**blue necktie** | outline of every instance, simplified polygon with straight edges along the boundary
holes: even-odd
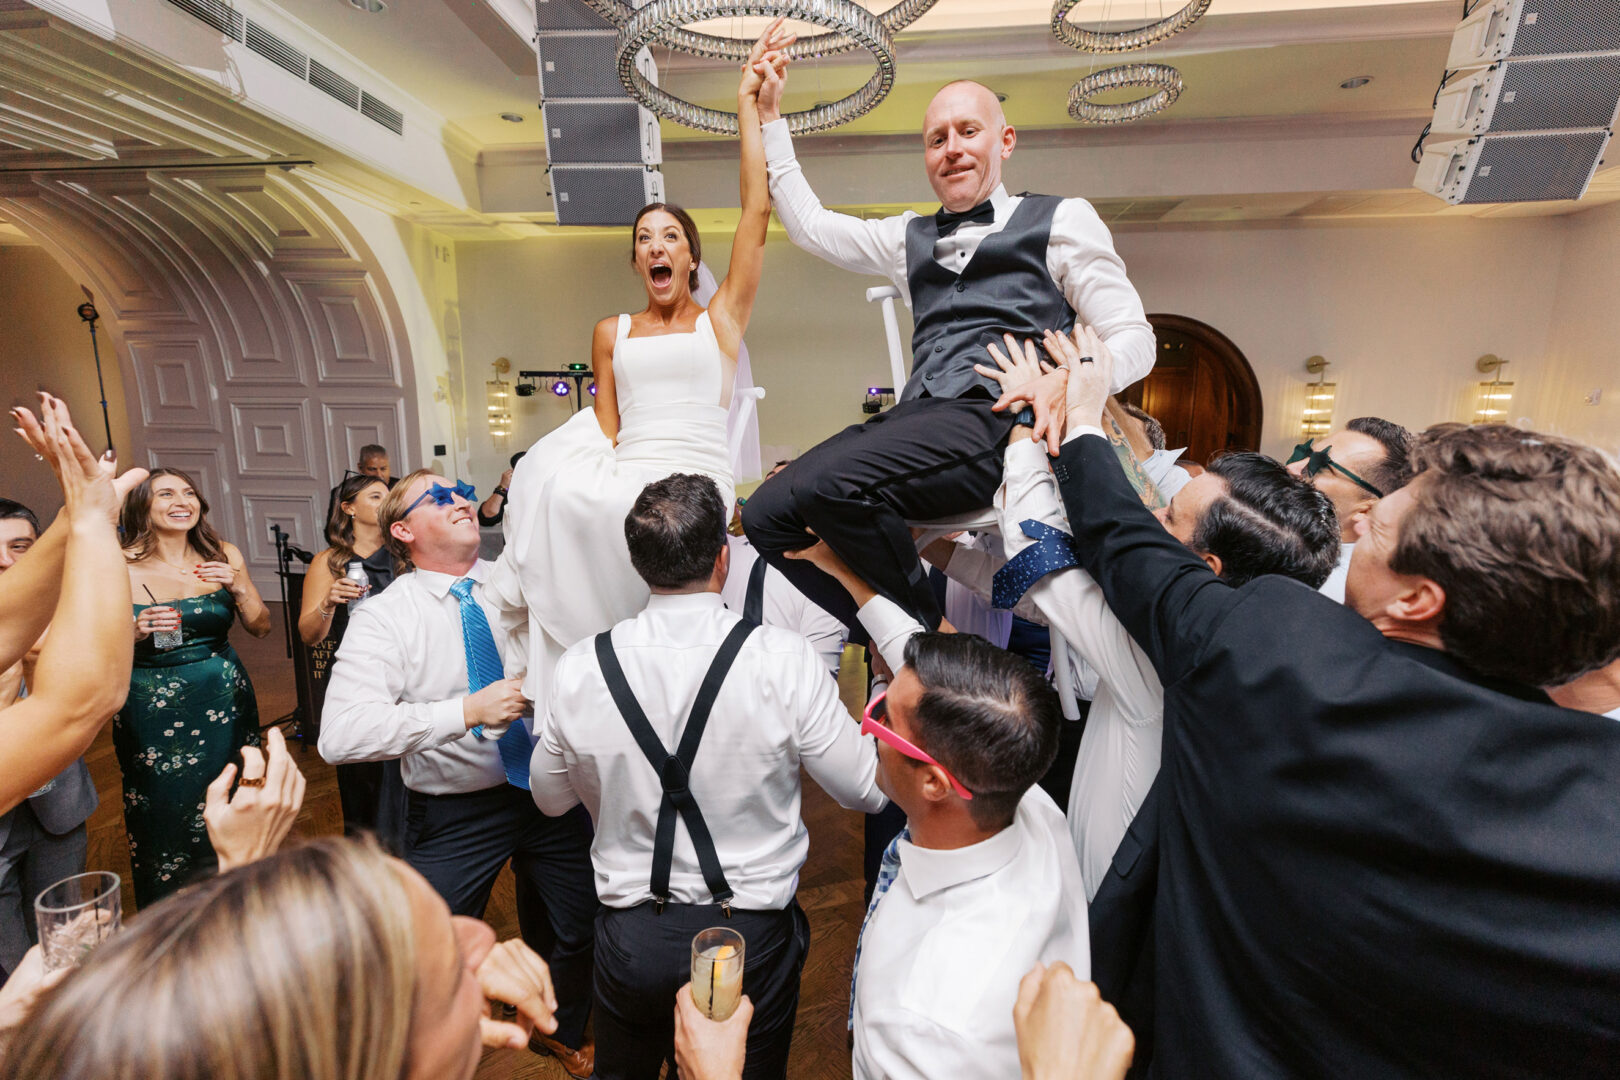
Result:
[[[893,838],[881,857],[879,872],[872,895],[857,941],[852,969],[848,1026],[852,1031],[856,983],[864,935],[881,900],[896,879],[900,863],[899,844],[902,840],[910,841],[909,825]]]
[[[1035,519],[1027,519],[1019,525],[1025,535],[1035,541],[1012,557],[993,575],[991,607],[1002,610],[1012,610],[1031,586],[1049,573],[1078,565],[1070,535]]]
[[[470,693],[475,693],[504,677],[504,667],[485,613],[472,594],[475,582],[470,578],[463,578],[453,583],[449,589],[459,602]],[[533,746],[523,721],[519,718],[513,721],[497,744],[508,782],[525,790],[529,790],[530,759]],[[474,737],[482,740],[484,736],[481,725],[472,729]]]

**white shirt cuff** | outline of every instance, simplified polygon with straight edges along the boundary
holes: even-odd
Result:
[[[467,733],[463,708],[464,698],[454,698],[449,700],[432,703],[427,707],[433,733],[435,746],[451,741]]]
[[[1027,469],[1037,468],[1045,464],[1047,460],[1044,440],[1022,439],[1008,445],[1005,457],[1005,464],[1009,469],[1015,466]]]
[[[1108,438],[1104,431],[1099,427],[1091,425],[1080,425],[1069,428],[1062,441],[1065,445],[1083,435],[1090,434],[1105,438]]]
[[[794,160],[794,149],[786,118],[779,118],[761,126],[763,145],[768,169],[778,167]]]

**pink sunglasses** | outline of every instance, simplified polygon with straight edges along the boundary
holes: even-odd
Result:
[[[865,711],[860,733],[873,735],[907,757],[939,768],[956,793],[964,800],[972,800],[973,794],[955,778],[951,772],[934,758],[893,731],[885,722],[887,690],[870,701]]]

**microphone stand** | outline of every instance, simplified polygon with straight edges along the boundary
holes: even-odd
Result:
[[[96,326],[99,316],[92,302],[87,301],[77,307],[77,314],[87,325],[90,333],[100,396],[100,403],[103,416],[107,448],[112,450],[113,446],[110,430],[110,421],[96,331]]]

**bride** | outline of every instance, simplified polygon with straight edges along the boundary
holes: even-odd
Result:
[[[484,596],[513,623],[526,607],[530,640],[524,696],[543,704],[552,666],[566,648],[640,612],[650,592],[630,565],[623,521],[644,485],[674,473],[697,473],[713,478],[728,508],[735,500],[725,429],[739,351],[759,286],[770,207],[757,96],[769,84],[779,93],[787,46],[796,39],[776,20],[756,42],[743,69],[738,95],[741,209],[727,274],[706,310],[695,299],[702,242],[692,218],[679,206],[656,202],[641,209],[632,227],[631,264],[642,279],[649,303],[642,312],[605,318],[596,324],[591,351],[596,393],[593,412],[582,411],[537,442],[515,468],[506,523],[506,549],[485,583]]]

